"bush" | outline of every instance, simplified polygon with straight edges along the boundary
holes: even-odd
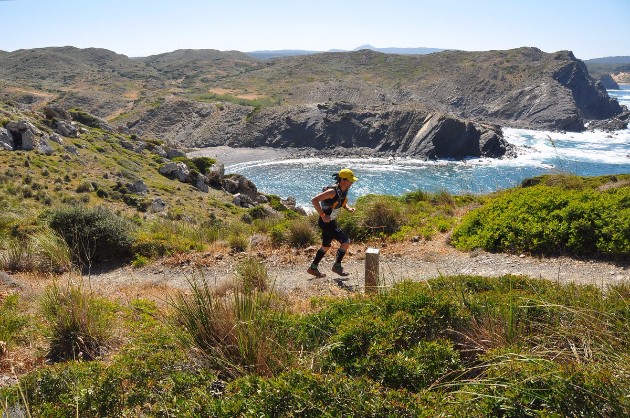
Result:
[[[192,157],[192,162],[196,168],[199,173],[206,174],[211,167],[216,163],[216,160],[212,158],[208,157],[194,157],[193,159]]]
[[[347,231],[350,236],[358,240],[364,240],[376,236],[388,236],[393,234],[399,230],[403,223],[403,214],[401,205],[399,199],[390,196],[372,195],[368,195],[360,198],[357,202],[356,207],[357,211],[353,214],[349,214],[343,213],[338,222],[341,228]]]
[[[269,234],[271,242],[274,247],[278,247],[287,242],[287,225],[284,223],[279,223],[281,224],[274,225],[271,230]]]
[[[317,237],[310,223],[304,222],[304,219],[294,221],[290,222],[287,229],[287,235],[286,239],[291,246],[301,248],[306,247],[313,244],[317,241]]]
[[[41,302],[41,306],[44,317],[48,324],[47,332],[50,346],[46,356],[49,360],[58,361],[77,359],[92,360],[101,354],[103,349],[111,338],[112,308],[104,299],[97,297],[80,286],[69,284],[64,289],[55,284],[46,289]]]
[[[630,187],[623,187],[600,191],[590,189],[576,190],[539,185],[505,192],[496,197],[480,208],[467,214],[460,225],[453,232],[452,242],[460,249],[482,248],[489,251],[524,252],[539,254],[603,255],[620,258],[630,257]]]
[[[92,263],[116,257],[128,257],[131,253],[133,224],[104,207],[89,208],[81,206],[69,206],[53,210],[49,215],[49,224],[51,228],[61,235],[71,251],[74,261],[84,266],[91,266]]]

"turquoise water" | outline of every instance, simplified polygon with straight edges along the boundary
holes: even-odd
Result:
[[[321,187],[332,182],[331,174],[344,167],[350,167],[359,179],[352,187],[349,196],[351,202],[358,197],[370,193],[398,195],[419,189],[432,192],[445,190],[452,193],[469,193],[480,194],[516,186],[525,178],[548,173],[571,173],[579,175],[597,175],[630,173],[630,129],[611,133],[601,132],[563,133],[504,128],[504,134],[507,141],[518,147],[518,157],[511,159],[471,159],[463,161],[427,161],[409,158],[310,158],[247,162],[226,167],[226,173],[241,173],[253,181],[260,191],[278,195],[282,197],[293,196],[299,205],[309,207],[311,197],[321,191]],[[621,90],[608,90],[609,95],[618,99],[620,103],[630,107],[630,85],[624,85]]]

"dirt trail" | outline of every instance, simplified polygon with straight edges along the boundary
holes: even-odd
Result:
[[[247,257],[252,256],[263,261],[277,290],[304,297],[324,294],[337,293],[339,289],[346,291],[362,291],[365,271],[365,251],[368,245],[356,243],[344,260],[344,268],[351,274],[345,282],[338,281],[338,276],[330,271],[333,261],[334,248],[329,252],[320,265],[321,271],[327,274],[327,278],[315,279],[306,272],[317,247],[300,250],[283,248],[278,250],[267,246],[258,246],[256,251],[231,255],[225,247],[218,247],[209,252],[182,257],[166,259],[138,270],[128,266],[104,272],[95,272],[89,276],[91,285],[108,293],[122,289],[139,291],[154,289],[188,289],[190,279],[205,278],[208,282],[219,285],[231,282],[235,276],[235,267]],[[442,236],[429,242],[369,245],[380,249],[380,277],[385,286],[404,280],[423,280],[443,275],[478,275],[490,277],[497,277],[508,274],[523,275],[534,278],[542,278],[563,282],[573,282],[604,287],[608,284],[630,281],[630,263],[618,263],[599,261],[579,260],[566,257],[541,258],[523,255],[494,254],[483,252],[468,253],[459,251],[446,244],[446,237]]]
[[[391,244],[353,244],[344,261],[344,269],[350,273],[346,281],[339,281],[338,276],[330,271],[333,262],[334,248],[329,252],[320,265],[320,270],[326,274],[327,278],[315,279],[306,272],[317,247],[298,250],[287,248],[275,249],[268,245],[256,245],[254,250],[244,253],[233,254],[224,246],[218,245],[206,252],[183,255],[162,259],[142,268],[134,268],[128,265],[114,266],[102,266],[81,277],[75,274],[60,278],[44,278],[37,276],[16,274],[0,276],[0,293],[10,288],[37,291],[54,280],[62,282],[67,278],[74,280],[81,279],[97,291],[106,295],[121,295],[129,297],[145,297],[162,298],[172,290],[189,289],[189,281],[204,278],[213,285],[222,286],[232,283],[235,277],[236,266],[249,256],[264,262],[270,279],[278,291],[300,297],[363,291],[365,268],[365,250],[369,247],[380,249],[380,279],[385,286],[404,280],[423,280],[444,275],[475,275],[494,277],[510,274],[568,282],[591,284],[604,288],[610,283],[630,282],[630,262],[618,263],[558,257],[541,258],[523,255],[493,254],[479,251],[470,253],[458,251],[446,244],[446,236],[440,236],[431,241],[414,243],[410,242]]]

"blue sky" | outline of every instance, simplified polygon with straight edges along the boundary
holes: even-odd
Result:
[[[560,0],[328,0],[267,0],[261,1],[227,0],[216,1],[172,0],[0,0],[0,50],[11,51],[19,49],[53,46],[100,47],[130,56],[145,56],[181,49],[209,49],[246,51],[284,49],[324,50],[337,49],[350,50],[365,44],[381,47],[429,47],[468,50],[509,49],[524,46],[535,46],[547,52],[570,49],[581,59],[621,55],[630,56],[630,0],[600,0],[596,1]]]

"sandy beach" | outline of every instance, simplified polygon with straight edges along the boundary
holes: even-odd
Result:
[[[295,153],[285,149],[281,149],[265,147],[257,148],[236,148],[225,146],[219,146],[217,147],[211,147],[195,149],[187,153],[187,157],[209,157],[214,158],[221,162],[226,166],[230,166],[236,164],[253,161],[282,159],[294,157]]]

